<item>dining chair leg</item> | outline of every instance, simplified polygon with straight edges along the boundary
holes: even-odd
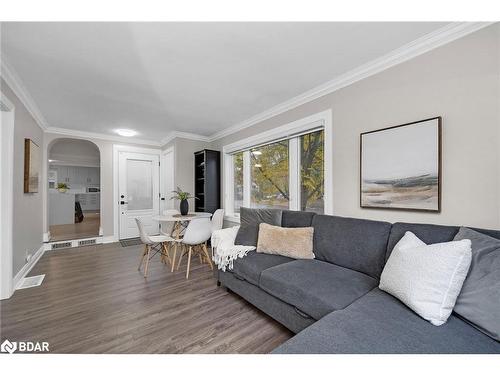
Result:
[[[144,275],[145,279],[147,277],[148,267],[149,266],[150,250],[151,249],[150,245],[147,245],[146,261],[145,264]]]
[[[168,250],[168,244],[164,242],[162,243],[162,247],[164,255],[164,263],[167,264],[167,260],[171,265],[172,261]]]
[[[160,242],[160,260],[163,265],[165,262],[165,256],[163,246]]]
[[[144,248],[142,255],[140,259],[140,262],[138,267],[138,271],[140,271],[140,269],[144,261],[144,256],[146,255],[147,251],[147,245],[145,245]]]
[[[211,259],[210,259],[206,243],[205,242],[202,246],[203,251],[207,259],[207,261],[211,269],[212,271],[213,269],[213,267]]]
[[[171,267],[171,272],[173,272],[174,271],[176,255],[177,251],[177,247],[178,245],[179,244],[175,243],[174,247],[173,258],[172,256]]]
[[[189,278],[190,266],[192,250],[192,248],[193,247],[189,246],[188,259],[186,275],[186,279],[188,279]]]
[[[177,270],[179,270],[182,260],[182,258],[185,254],[185,249],[182,245],[181,248],[181,254],[180,254],[177,266]]]

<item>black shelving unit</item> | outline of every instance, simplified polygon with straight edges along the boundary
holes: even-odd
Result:
[[[194,153],[195,173],[195,195],[198,199],[194,199],[195,209],[196,212],[207,212],[214,213],[220,206],[220,152],[218,151],[204,149]]]

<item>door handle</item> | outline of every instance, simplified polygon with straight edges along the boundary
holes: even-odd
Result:
[[[120,205],[124,205],[129,203],[128,202],[122,201],[120,201]]]

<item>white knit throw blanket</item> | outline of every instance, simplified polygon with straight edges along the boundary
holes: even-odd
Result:
[[[220,270],[224,271],[233,269],[233,260],[246,256],[249,251],[255,250],[254,246],[235,245],[234,242],[240,226],[234,226],[234,227],[217,230],[212,233],[211,240],[213,250],[213,260]]]

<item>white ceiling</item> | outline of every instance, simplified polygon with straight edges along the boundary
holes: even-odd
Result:
[[[300,94],[446,25],[446,23],[333,23],[2,23],[1,55],[16,72],[50,126],[85,131],[110,134],[117,128],[129,128],[137,130],[141,139],[160,140],[173,131],[189,132],[207,136],[235,124]]]

